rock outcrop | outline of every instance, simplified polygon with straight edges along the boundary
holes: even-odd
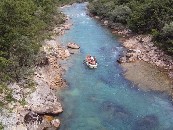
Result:
[[[123,44],[127,49],[123,57],[121,57],[118,61],[119,63],[130,62],[135,62],[137,60],[142,60],[144,61],[152,64],[167,70],[169,70],[169,75],[171,76],[172,71],[173,73],[173,59],[155,46],[153,42],[152,44],[152,37],[148,35],[149,36],[140,35],[138,36],[134,36],[124,41]]]
[[[68,43],[67,47],[73,49],[79,49],[81,47],[75,43],[69,42],[71,43]]]
[[[23,85],[22,81],[19,83],[13,83],[8,86],[12,91],[12,97],[17,101],[15,102],[13,101],[6,106],[0,113],[0,120],[3,126],[4,126],[4,130],[12,130],[10,129],[19,130],[42,130],[50,127],[54,129],[60,125],[60,120],[55,118],[48,115],[57,115],[63,111],[61,104],[56,94],[56,90],[61,87],[65,86],[65,83],[62,77],[64,70],[60,65],[59,61],[65,59],[71,55],[68,49],[64,48],[57,42],[55,37],[57,34],[62,35],[66,30],[70,29],[71,24],[64,23],[66,24],[59,27],[55,27],[53,31],[55,36],[51,36],[54,38],[51,40],[46,40],[43,46],[40,51],[44,52],[45,58],[41,59],[37,66],[34,70],[33,81],[34,83],[32,88],[26,88],[21,85]],[[45,113],[47,116],[50,118],[45,118]],[[3,100],[3,94],[0,98]],[[8,109],[12,110],[10,113]]]
[[[65,31],[70,29],[72,25],[71,23],[67,23],[66,21],[66,23],[60,26],[54,28],[53,30],[53,34],[55,35],[59,34],[57,35],[62,35],[66,32]],[[68,17],[64,18],[68,21],[70,18]]]

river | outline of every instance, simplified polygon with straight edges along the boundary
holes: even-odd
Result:
[[[73,24],[71,30],[67,31],[66,34],[59,38],[64,46],[66,46],[68,42],[74,42],[80,45],[80,52],[71,56],[71,58],[62,64],[70,67],[66,72],[64,77],[69,85],[58,93],[65,111],[60,115],[61,125],[60,130],[173,130],[173,105],[169,98],[166,94],[157,92],[145,92],[141,90],[130,81],[126,80],[123,75],[123,71],[120,65],[116,61],[121,54],[123,49],[121,45],[117,40],[116,36],[112,35],[110,31],[101,25],[95,20],[91,18],[87,15],[86,4],[73,4],[72,6],[61,9],[64,13],[72,18],[71,21]],[[97,57],[98,65],[98,69],[89,69],[83,62],[83,61],[88,53]]]

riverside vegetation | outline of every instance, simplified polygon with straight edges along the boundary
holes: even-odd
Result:
[[[42,45],[42,41],[50,36],[54,26],[61,24],[65,21],[63,14],[57,11],[57,7],[66,4],[76,2],[75,0],[19,0],[15,1],[11,0],[1,0],[0,3],[0,65],[0,108],[5,107],[11,102],[15,102],[16,99],[13,98],[11,89],[6,86],[13,82],[22,83],[22,87],[30,87],[35,85],[32,79],[33,73],[33,69],[35,66],[39,66],[46,57],[42,51],[39,50]],[[148,0],[140,1],[122,1],[101,0],[97,1],[93,1],[90,5],[89,8],[93,14],[101,16],[114,22],[119,22],[123,24],[128,26],[132,31],[140,33],[149,33],[153,34],[154,38],[158,45],[168,52],[169,54],[173,54],[173,44],[172,37],[173,28],[171,20],[172,18],[173,10],[171,6],[173,2],[168,0],[159,2],[155,0],[155,1]],[[20,103],[24,105],[26,103],[24,98]],[[151,11],[151,13],[148,17],[148,11]],[[0,129],[3,129],[3,127],[0,123]],[[164,13],[159,13],[161,9]],[[79,1],[78,2],[83,2],[83,0]],[[150,15],[153,14],[153,17]],[[155,10],[151,9],[155,8]]]
[[[167,73],[169,80],[169,88],[168,93],[172,93],[170,94],[173,95],[172,87],[173,69],[173,34],[172,36],[173,29],[172,22],[173,14],[172,16],[173,11],[172,6],[173,0],[167,0],[163,1],[159,0],[131,0],[133,1],[125,0],[114,0],[116,1],[108,0],[101,0],[99,1],[95,0],[90,3],[88,7],[90,11],[90,15],[101,21],[105,26],[111,28],[113,34],[116,34],[121,36],[119,39],[120,41],[126,49],[124,55],[117,60],[120,64],[121,62],[123,67],[126,71],[132,69],[127,66],[129,65],[133,66],[137,65],[137,61],[144,61],[160,68],[157,68],[162,71]],[[124,73],[126,78],[132,76],[126,76],[127,73]],[[128,79],[133,81],[137,83],[133,78],[133,80],[128,78]],[[147,77],[151,77],[150,73]],[[151,88],[151,84],[147,87]],[[143,62],[139,62],[142,64]]]
[[[166,51],[169,55],[173,56],[173,10],[172,6],[173,2],[172,0],[163,0],[165,1],[159,0],[95,0],[90,3],[89,8],[91,13],[104,19],[107,20],[113,24],[118,23],[129,28],[132,32],[140,34],[150,34],[153,36],[153,40],[157,46]]]
[[[48,31],[50,31],[55,24],[59,24],[64,22],[63,15],[59,12],[56,11],[56,6],[76,2],[75,0],[58,0],[60,1],[52,0],[39,1],[33,0],[18,0],[14,2],[13,0],[2,0],[0,3],[0,34],[1,32],[0,42],[0,92],[5,94],[6,101],[12,101],[11,92],[5,85],[13,81],[19,82],[24,78],[28,85],[33,85],[31,81],[30,84],[28,76],[32,72],[30,68],[34,67],[41,60],[40,55],[36,55],[38,54],[41,43],[46,36],[48,36]],[[149,33],[153,35],[155,43],[160,47],[165,50],[171,55],[173,54],[173,20],[172,22],[173,15],[173,11],[172,7],[173,1],[171,0],[160,1],[156,0],[139,0],[141,1],[133,0],[132,1],[126,0],[114,0],[116,1],[108,0],[93,0],[95,1],[90,0],[91,2],[89,8],[92,14],[100,16],[105,19],[107,19],[115,23],[120,23],[124,25],[129,27],[133,32],[140,33]],[[4,106],[4,102],[0,101],[0,106]],[[83,2],[83,0],[78,0],[77,2]]]
[[[29,76],[32,72],[31,69],[37,64],[39,64],[41,54],[37,55],[41,46],[41,41],[48,36],[48,33],[52,28],[55,24],[63,23],[63,15],[59,12],[56,11],[56,6],[58,3],[54,0],[47,0],[43,1],[33,0],[19,0],[15,1],[11,0],[2,0],[0,3],[0,47],[0,93],[7,95],[4,96],[6,101],[10,101],[13,100],[9,89],[5,86],[11,82],[18,82],[23,80],[29,85],[33,85],[31,81],[30,83]],[[1,101],[1,106],[5,104]]]
[[[64,0],[63,2],[59,0],[19,0],[15,1],[11,0],[0,0],[0,35],[1,33],[0,40],[0,107],[1,113],[5,107],[5,112],[6,114],[6,109],[15,114],[12,107],[16,104],[20,106],[21,105],[26,105],[27,103],[25,99],[27,95],[20,96],[14,98],[14,91],[20,95],[20,91],[24,89],[28,91],[37,89],[34,87],[40,84],[35,84],[34,74],[36,78],[37,77],[35,68],[40,67],[45,64],[47,64],[48,59],[46,53],[40,49],[45,43],[44,40],[51,38],[52,35],[55,35],[52,32],[55,27],[60,27],[62,23],[64,23],[66,19],[65,16],[56,8],[65,3],[70,3],[72,0]],[[56,101],[57,100],[54,94],[51,92],[54,96],[51,96],[51,101],[53,97]],[[0,129],[3,129],[3,125],[0,123]],[[7,117],[7,126],[10,121]],[[42,81],[44,83],[48,81]],[[21,100],[19,97],[23,97]],[[58,66],[56,64],[54,67]],[[51,91],[48,87],[47,89]],[[1,122],[3,118],[1,117]],[[59,69],[56,70],[59,72]],[[19,98],[19,100],[15,98]]]

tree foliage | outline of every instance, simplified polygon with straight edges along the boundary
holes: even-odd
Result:
[[[109,17],[111,21],[125,24],[128,22],[126,21],[129,16],[130,12],[131,14],[131,9],[127,6],[120,5],[120,6],[115,7],[115,9],[114,10],[109,12],[108,14],[110,14],[110,17]]]
[[[166,23],[169,23],[173,18],[173,14],[172,16],[173,10],[173,9],[171,5],[173,4],[173,0],[171,3],[170,0],[164,0],[166,1],[158,0],[147,0],[143,3],[144,2],[138,2],[138,6],[136,7],[135,8],[133,4],[135,3],[130,3],[133,8],[133,12],[131,15],[129,21],[128,19],[129,25],[129,26],[133,31],[138,32],[151,32],[152,29],[155,29],[159,31],[162,29],[166,21]]]
[[[91,2],[89,6],[90,12],[101,17],[102,18],[107,19],[113,22],[118,23],[116,22],[121,23],[129,27],[133,32],[138,33],[152,33],[154,36],[154,40],[158,42],[160,47],[164,48],[167,51],[171,54],[173,54],[172,47],[173,49],[173,45],[172,42],[173,38],[169,35],[168,37],[169,28],[171,31],[171,25],[173,21],[173,10],[172,6],[173,4],[173,0],[122,0],[95,0]],[[165,30],[167,30],[167,33],[165,33]]]
[[[36,55],[39,50],[40,45],[41,47],[40,41],[42,41],[44,37],[45,32],[44,30],[50,29],[50,24],[51,26],[55,23],[54,20],[55,16],[54,18],[55,13],[59,14],[57,19],[56,24],[58,24],[57,21],[62,23],[62,18],[59,12],[57,12],[57,7],[56,9],[57,1],[55,0],[1,0],[0,3],[0,81],[3,82],[10,79],[18,81],[22,78],[22,74],[23,76],[29,71],[25,71],[29,68],[34,65],[34,60]]]
[[[172,54],[173,52],[173,22],[172,22],[168,24],[165,24],[161,31],[159,32],[161,33],[156,33],[154,36],[155,39],[158,43],[157,44],[164,49],[169,53]]]
[[[58,0],[58,3],[61,5],[71,4],[76,3],[80,3],[88,1],[93,1],[91,0]]]

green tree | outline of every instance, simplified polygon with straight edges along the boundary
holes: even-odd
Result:
[[[143,3],[138,2],[136,5],[137,2],[131,2],[130,6],[132,10],[133,13],[131,13],[130,18],[128,21],[129,28],[136,32],[144,33],[149,32],[151,32],[152,29],[161,30],[166,22],[168,22],[168,23],[172,20],[173,16],[173,7],[172,9],[173,0],[172,2],[169,0],[161,1],[163,0],[145,0],[145,2]]]
[[[6,79],[14,79],[18,82],[22,77],[20,76],[25,73],[27,69],[34,65],[34,60],[36,55],[39,50],[40,45],[40,41],[42,41],[44,37],[45,31],[51,29],[50,26],[54,26],[53,25],[63,21],[61,13],[60,14],[57,10],[56,4],[57,6],[57,1],[55,0],[15,0],[17,1],[11,0],[1,0],[0,3],[0,59],[0,80],[4,81]],[[54,17],[55,13],[59,16],[60,17]],[[59,22],[54,22],[55,18]]]
[[[109,17],[111,21],[125,24],[127,23],[127,20],[129,16],[131,13],[131,9],[127,6],[119,5],[121,6],[115,6],[115,9],[110,12],[109,13]]]
[[[154,35],[155,40],[156,40],[158,45],[162,48],[166,50],[168,53],[173,55],[173,22],[172,22],[168,24],[165,24],[165,25],[161,31],[162,32],[155,34],[157,35]]]

